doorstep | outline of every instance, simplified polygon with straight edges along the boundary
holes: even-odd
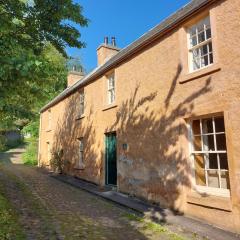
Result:
[[[240,236],[231,232],[229,232],[205,223],[199,220],[193,219],[189,217],[174,214],[171,210],[162,208],[155,206],[143,201],[118,192],[112,190],[112,188],[108,186],[104,187],[100,187],[94,184],[71,176],[65,175],[60,175],[52,174],[51,176],[56,179],[63,182],[68,184],[110,201],[133,210],[146,215],[155,221],[169,224],[176,225],[186,231],[192,232],[204,238],[214,240],[239,240]]]

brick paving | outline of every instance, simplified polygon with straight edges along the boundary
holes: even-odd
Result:
[[[182,232],[176,228],[177,235],[161,226],[157,227],[150,222],[140,221],[132,217],[133,211],[110,202],[92,194],[59,181],[53,178],[47,173],[35,167],[24,166],[21,161],[21,155],[24,150],[20,148],[0,155],[0,182],[4,187],[6,195],[19,214],[20,221],[28,239],[41,239],[45,240],[50,239],[68,239],[111,240],[119,239],[142,240],[148,239],[157,240],[171,240],[194,239],[199,239],[201,238],[190,232]]]
[[[142,226],[141,222],[134,222],[125,216],[129,215],[129,210],[121,208],[109,202],[63,183],[51,177],[45,172],[34,167],[24,166],[21,162],[20,156],[23,151],[22,149],[15,149],[17,150],[6,153],[0,155],[0,181],[4,187],[7,196],[19,214],[21,223],[26,233],[28,239],[86,239],[93,240],[108,239],[112,240],[117,239],[129,239],[133,240],[150,239],[173,239],[170,235],[163,232],[155,231],[150,231]]]

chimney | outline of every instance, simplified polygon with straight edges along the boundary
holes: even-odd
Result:
[[[109,44],[108,39],[108,37],[104,37],[104,43],[99,46],[97,50],[97,52],[98,66],[103,64],[108,60],[114,55],[120,51],[121,50],[117,47],[116,46],[116,38],[114,37],[111,38],[111,44]]]
[[[112,46],[115,47],[116,47],[116,39],[117,38],[113,37],[111,39]]]
[[[81,67],[80,71],[77,70],[77,66],[75,65],[73,65],[72,70],[68,72],[67,81],[67,87],[70,87],[71,86],[84,77],[83,69]]]

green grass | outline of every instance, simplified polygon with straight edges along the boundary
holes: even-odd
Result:
[[[21,240],[26,239],[24,234],[18,221],[18,217],[14,210],[10,205],[9,202],[0,191],[0,240]]]
[[[28,231],[27,229],[20,225],[19,218],[16,210],[10,204],[8,199],[4,197],[7,191],[7,184],[5,183],[6,179],[19,191],[20,191],[22,195],[21,198],[26,202],[26,206],[30,210],[26,213],[30,213],[29,218],[31,219],[36,219],[40,220],[40,226],[37,232],[35,232],[35,239],[46,239],[43,234],[48,233],[49,235],[47,239],[52,240],[56,240],[56,233],[54,225],[52,220],[53,214],[44,206],[36,195],[34,195],[27,185],[16,176],[6,169],[2,170],[2,165],[0,163],[0,171],[3,170],[6,177],[0,184],[0,240],[21,240],[26,239],[24,232]]]
[[[185,240],[187,239],[169,230],[167,227],[163,226],[162,225],[149,220],[146,220],[145,218],[138,216],[134,214],[128,213],[127,213],[122,216],[133,222],[136,222],[141,224],[141,229],[144,231],[148,231],[165,234],[169,237],[170,240]]]
[[[36,139],[34,138],[30,138],[25,141],[27,145],[26,150],[26,151],[22,156],[23,161],[25,165],[33,165],[31,166],[37,165],[37,154],[38,144]]]

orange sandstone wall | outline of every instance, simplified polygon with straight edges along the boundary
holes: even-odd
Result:
[[[51,108],[52,114],[52,127],[49,131],[47,127],[48,117],[48,111],[41,113],[40,165],[47,165],[47,142],[50,142],[52,149],[63,149],[66,162],[66,172],[101,185],[105,185],[104,133],[116,131],[117,135],[117,153],[118,187],[119,191],[125,192],[165,206],[172,207],[193,216],[204,219],[223,228],[239,232],[240,226],[240,152],[239,147],[240,125],[240,50],[238,42],[240,38],[240,2],[236,0],[219,1],[208,10],[194,17],[164,37],[157,40],[143,50],[114,69],[116,82],[116,104],[107,109],[106,102],[106,89],[107,79],[105,75],[84,87],[86,106],[84,118],[78,119],[78,91]],[[223,113],[225,121],[230,179],[231,197],[203,196],[191,191],[191,179],[192,175],[189,151],[187,124],[188,119],[195,116],[201,116],[215,113]],[[210,11],[213,32],[214,65],[210,67],[193,74],[187,74],[187,42],[185,27]],[[79,155],[77,138],[84,137],[84,154],[85,168],[81,170],[73,168]],[[128,150],[123,152],[122,143],[128,143]]]

